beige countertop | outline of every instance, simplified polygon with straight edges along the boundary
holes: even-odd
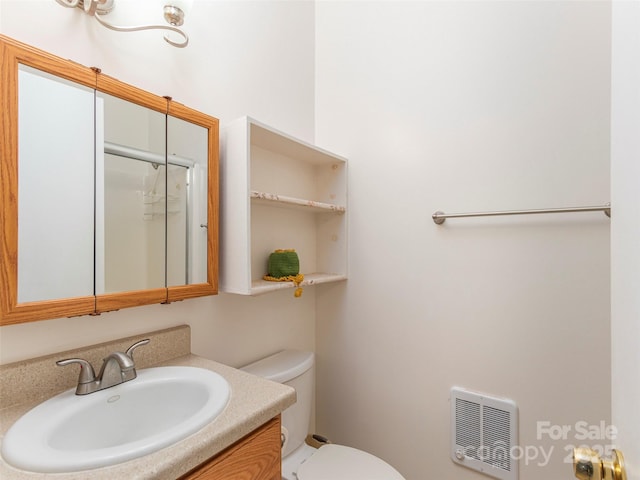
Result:
[[[222,375],[230,384],[231,393],[229,401],[223,412],[209,424],[185,439],[151,454],[116,465],[108,467],[65,474],[48,474],[27,472],[13,468],[4,461],[0,459],[0,477],[4,480],[13,480],[51,478],[74,480],[91,478],[96,479],[176,479],[198,466],[279,414],[296,400],[294,388],[263,379],[213,361],[190,354],[187,354],[156,363],[151,366],[191,366],[209,369]],[[3,387],[3,406],[0,410],[0,434],[2,438],[11,425],[26,412],[46,399],[26,396],[22,402],[6,406],[7,398]],[[0,369],[0,377],[4,373]]]

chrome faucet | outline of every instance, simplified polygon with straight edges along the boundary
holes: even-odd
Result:
[[[138,347],[149,343],[150,339],[145,339],[131,345],[125,352],[114,352],[108,355],[104,360],[98,376],[96,377],[93,367],[88,361],[78,358],[72,358],[60,360],[55,363],[59,366],[64,366],[76,363],[81,367],[76,391],[76,395],[86,395],[101,390],[135,379],[137,375],[133,358],[133,352]]]

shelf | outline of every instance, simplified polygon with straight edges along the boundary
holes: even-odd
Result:
[[[347,280],[347,162],[345,158],[298,139],[248,117],[244,117],[227,124],[221,131],[221,196],[220,292],[247,295],[256,295],[294,287],[293,282],[269,282],[261,279],[267,272],[269,255],[275,250],[285,248],[295,249],[298,254],[302,273],[307,272],[303,286]]]
[[[301,162],[318,165],[335,163],[337,161],[342,162],[346,162],[346,158],[340,156],[296,138],[292,136],[249,117],[245,117],[245,121],[250,127],[251,144],[256,147],[263,148],[267,150],[280,153],[285,156],[296,159]]]
[[[302,209],[308,211],[313,211],[319,213],[327,213],[344,214],[346,211],[346,207],[339,205],[331,204],[281,195],[277,194],[255,191],[251,191],[250,196],[253,202],[260,204],[288,208]]]
[[[279,282],[267,281],[260,279],[252,282],[251,289],[251,295],[260,295],[278,290],[296,288],[295,284],[292,282]],[[302,287],[345,280],[348,278],[345,274],[314,273],[304,274],[304,281],[299,285]]]

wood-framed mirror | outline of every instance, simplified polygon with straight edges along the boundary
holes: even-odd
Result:
[[[0,325],[71,316],[94,314],[145,304],[164,303],[218,293],[218,120],[161,96],[155,95],[103,74],[99,69],[81,66],[0,35],[0,127],[2,144],[0,148],[0,280]]]

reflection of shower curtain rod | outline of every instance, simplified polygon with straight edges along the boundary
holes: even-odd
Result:
[[[109,142],[104,142],[104,151],[105,153],[133,159],[143,161],[157,165],[165,165],[165,156],[147,151],[121,145]],[[190,159],[173,155],[167,157],[168,164],[189,168],[193,168],[195,162]]]

